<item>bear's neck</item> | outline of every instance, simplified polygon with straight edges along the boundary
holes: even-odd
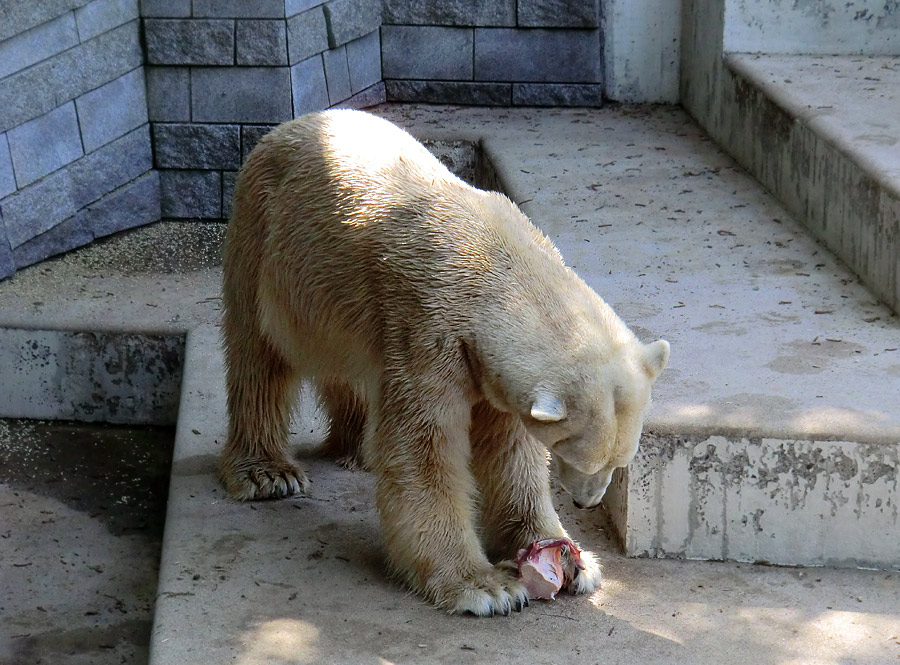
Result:
[[[569,394],[585,381],[585,373],[606,363],[613,354],[636,338],[607,304],[579,279],[570,273],[574,279],[566,289],[534,291],[520,281],[514,282],[524,293],[506,293],[508,301],[481,313],[475,345],[479,366],[479,377],[483,394],[497,409],[522,414],[527,413],[538,390],[548,390],[561,396]]]

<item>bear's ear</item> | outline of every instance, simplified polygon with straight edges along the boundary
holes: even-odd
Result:
[[[545,391],[540,391],[536,396],[531,408],[530,414],[532,418],[540,422],[558,422],[564,420],[566,416],[566,408],[564,403],[551,394]]]
[[[645,345],[642,350],[643,354],[642,364],[647,374],[651,381],[655,380],[665,367],[668,361],[670,353],[670,346],[668,342],[664,340],[658,340],[658,341]]]

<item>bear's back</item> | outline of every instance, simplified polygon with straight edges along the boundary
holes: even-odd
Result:
[[[365,192],[398,195],[414,196],[427,190],[432,192],[436,184],[468,188],[420,143],[404,130],[381,118],[364,112],[344,109],[312,113],[280,126],[264,138],[258,147],[266,160],[275,160],[281,167],[281,176],[288,179],[302,178],[306,187],[335,186],[346,192]]]

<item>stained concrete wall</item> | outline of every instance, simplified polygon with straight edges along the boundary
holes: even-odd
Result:
[[[680,50],[682,11],[682,0],[604,0],[603,5],[604,65],[606,80],[605,93],[608,98],[619,102],[632,103],[663,102],[674,103],[679,101]]]
[[[883,55],[900,53],[900,3],[881,0],[855,0],[851,2],[812,0],[727,0],[725,4],[725,31],[724,48],[726,52],[757,52],[771,54],[852,54]]]
[[[3,381],[0,385],[0,418],[56,419],[131,424],[174,425],[177,418],[184,353],[184,336],[71,331],[0,328],[0,356],[3,360]]]
[[[632,556],[748,561],[792,565],[819,565],[900,569],[900,485],[896,471],[900,465],[900,450],[895,442],[885,443],[708,437],[667,436],[650,434],[644,436],[639,452],[627,471],[616,475],[606,501],[627,553]]]

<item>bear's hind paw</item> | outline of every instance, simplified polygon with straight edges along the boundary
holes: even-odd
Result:
[[[253,459],[237,462],[223,462],[220,472],[220,479],[231,496],[241,501],[279,499],[300,493],[307,494],[309,490],[309,481],[304,471],[291,462],[259,459]]]

